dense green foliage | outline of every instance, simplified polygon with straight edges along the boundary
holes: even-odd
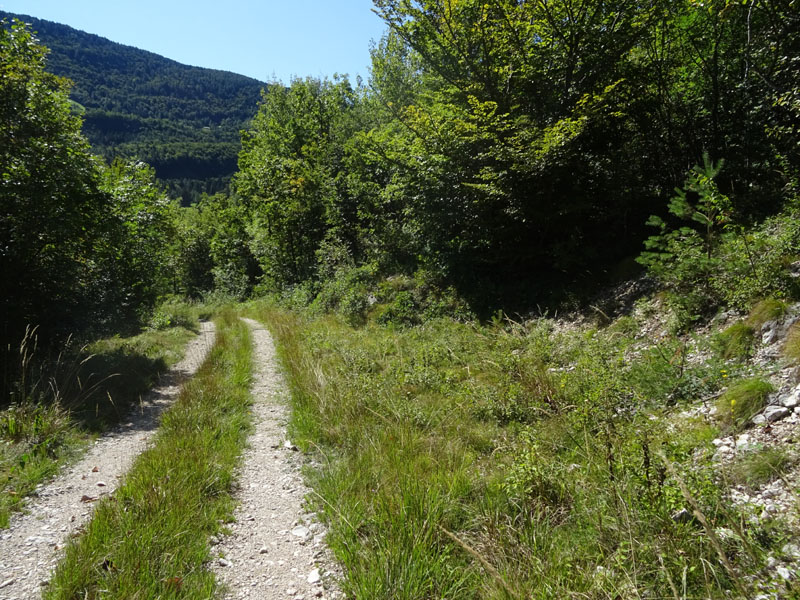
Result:
[[[527,308],[550,295],[553,288],[601,275],[618,260],[637,254],[648,231],[645,224],[651,214],[663,233],[648,264],[655,276],[682,280],[675,291],[693,290],[684,308],[691,318],[721,298],[706,275],[728,258],[715,250],[733,242],[734,233],[781,210],[794,196],[800,158],[792,132],[798,120],[796,63],[800,41],[797,11],[792,2],[777,0],[755,2],[662,0],[647,2],[528,2],[461,0],[376,0],[376,9],[391,30],[374,48],[370,86],[354,89],[345,81],[300,80],[266,94],[244,142],[235,188],[252,210],[251,248],[271,288],[324,283],[332,265],[369,268],[384,276],[425,271],[440,283],[450,283],[478,309]],[[675,272],[668,257],[686,254],[686,273]],[[666,209],[676,187],[681,193]],[[742,307],[750,297],[733,299]],[[703,166],[685,175],[693,163]]]
[[[107,215],[111,199],[100,191],[100,168],[90,154],[89,145],[80,133],[80,120],[70,114],[65,81],[44,71],[45,50],[20,26],[10,30],[0,29],[0,49],[2,76],[0,80],[0,174],[0,205],[3,211],[0,223],[0,266],[4,279],[2,318],[3,346],[10,335],[20,334],[30,322],[48,325],[68,320],[87,303],[94,304],[96,273],[91,261],[106,258],[106,240],[112,227]],[[59,305],[61,314],[52,314],[49,308]]]
[[[72,114],[68,99],[68,83],[45,70],[45,50],[21,24],[0,28],[0,171],[0,267],[4,280],[0,321],[0,354],[3,360],[3,394],[8,393],[17,374],[13,357],[28,328],[36,327],[43,346],[52,346],[56,339],[75,333],[99,332],[132,320],[149,311],[161,295],[174,290],[172,252],[177,207],[156,183],[152,169],[143,164],[117,162],[109,167],[91,155],[89,145],[80,132],[81,120]]]
[[[308,78],[266,88],[255,117],[248,110],[249,84],[216,72],[185,70],[173,63],[39,21],[36,26],[58,38],[50,63],[78,80],[73,97],[85,108],[84,129],[113,154],[140,156],[154,166],[156,174],[196,198],[193,158],[201,157],[212,190],[224,186],[238,142],[234,129],[252,116],[251,128],[244,134],[232,196],[206,198],[174,216],[171,255],[156,259],[173,265],[172,291],[198,296],[215,289],[239,298],[258,290],[288,293],[335,308],[361,319],[386,278],[423,282],[426,289],[449,290],[466,300],[474,315],[489,316],[499,309],[524,312],[614,273],[616,266],[637,255],[653,224],[660,228],[640,261],[672,294],[684,324],[707,314],[721,302],[743,309],[759,295],[794,293],[782,263],[799,244],[792,219],[800,162],[794,134],[800,115],[795,64],[800,47],[795,6],[789,0],[606,2],[528,2],[460,0],[377,0],[374,5],[390,30],[374,47],[372,75],[367,85]],[[197,104],[207,91],[227,103]]]
[[[155,168],[158,177],[186,202],[198,200],[202,192],[212,194],[224,189],[236,169],[236,156],[240,149],[239,131],[253,115],[263,83],[247,77],[226,72],[183,65],[155,54],[120,44],[56,23],[0,11],[0,19],[18,18],[30,24],[43,44],[50,49],[46,64],[49,70],[74,82],[70,97],[84,118],[84,131],[94,150],[109,160],[118,157],[143,160]]]

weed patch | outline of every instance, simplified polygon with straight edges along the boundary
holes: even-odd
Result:
[[[767,397],[774,389],[770,383],[760,378],[752,378],[733,383],[717,401],[717,414],[719,418],[725,425],[734,430],[740,429],[756,414],[766,406]]]
[[[788,309],[787,303],[777,299],[772,298],[768,298],[760,301],[752,308],[746,320],[746,324],[755,329],[760,329],[763,324],[769,321],[778,319],[785,315]]]
[[[792,324],[787,334],[782,353],[785,359],[794,364],[800,363],[800,322]]]
[[[753,327],[744,322],[739,322],[725,329],[717,335],[717,341],[719,353],[723,359],[745,359],[751,355],[755,336],[755,331]]]
[[[749,453],[738,459],[730,468],[728,474],[732,483],[736,485],[743,485],[755,489],[778,478],[786,472],[796,460],[782,448],[764,448]]]

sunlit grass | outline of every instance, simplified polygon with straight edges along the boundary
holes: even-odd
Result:
[[[67,349],[53,361],[42,361],[33,352],[33,337],[26,341],[31,351],[21,351],[19,356],[25,356],[11,404],[0,412],[0,528],[8,527],[11,512],[19,510],[36,486],[56,474],[61,466],[77,456],[93,435],[116,425],[156,382],[159,376],[182,357],[186,344],[196,334],[185,327],[176,327],[158,331],[147,331],[128,338],[116,337],[97,341],[80,350]]]
[[[353,598],[610,598],[671,597],[670,581],[680,583],[690,597],[721,598],[748,585],[738,574],[759,569],[765,554],[760,546],[722,562],[714,541],[699,521],[676,521],[672,515],[695,506],[716,526],[738,527],[738,517],[723,498],[711,457],[714,424],[675,422],[670,412],[677,396],[692,401],[725,383],[727,372],[715,364],[685,364],[683,342],[667,340],[631,355],[636,331],[630,323],[601,330],[584,328],[559,332],[547,319],[482,326],[441,320],[399,330],[370,323],[356,329],[335,318],[283,312],[265,302],[251,306],[252,314],[269,324],[277,339],[293,394],[292,438],[305,450],[318,455],[319,468],[308,473],[318,508],[331,525],[329,543],[345,567],[344,590]]]

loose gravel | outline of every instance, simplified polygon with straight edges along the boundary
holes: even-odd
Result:
[[[225,587],[224,599],[256,598],[265,600],[278,599],[309,600],[313,598],[333,599],[342,597],[335,584],[340,573],[324,543],[325,529],[303,507],[305,497],[309,492],[302,480],[299,470],[301,461],[296,448],[286,437],[285,426],[288,414],[286,404],[289,392],[278,368],[274,345],[268,331],[256,321],[245,319],[253,331],[255,371],[251,390],[254,401],[253,412],[255,427],[238,474],[239,487],[236,496],[239,503],[230,534],[221,539],[211,538],[214,560],[211,567]]]
[[[137,456],[145,449],[150,438],[157,429],[160,415],[177,397],[182,383],[197,371],[214,342],[215,330],[212,322],[201,323],[201,334],[188,344],[184,358],[163,377],[159,386],[143,398],[141,404],[130,416],[130,420],[98,439],[79,462],[68,468],[53,480],[43,485],[31,499],[24,513],[12,516],[9,530],[0,533],[0,600],[26,600],[40,597],[42,589],[61,556],[61,550],[69,538],[78,535],[91,516],[94,502],[102,497],[113,493]]]

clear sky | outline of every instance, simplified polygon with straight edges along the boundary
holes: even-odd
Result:
[[[358,73],[366,79],[368,75],[370,40],[378,41],[385,30],[384,24],[371,10],[372,0],[43,0],[0,0],[0,9],[60,23],[122,43],[153,52],[186,64],[236,72],[264,81],[276,78],[286,82],[294,75],[322,77],[348,73],[353,81]]]

